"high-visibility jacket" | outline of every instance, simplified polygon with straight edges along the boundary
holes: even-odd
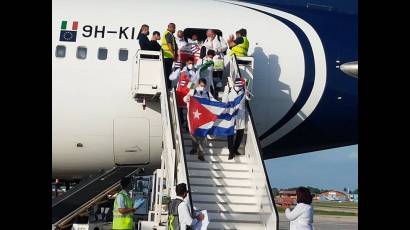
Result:
[[[119,196],[122,196],[123,198],[125,208],[132,208],[133,206],[133,202],[132,200],[124,190],[122,190],[117,196],[114,202],[113,219],[112,229],[116,229],[120,230],[121,229],[132,230],[133,228],[133,213],[123,214],[121,214],[118,210],[119,206],[118,208],[117,200]]]
[[[163,51],[164,55],[164,58],[174,58],[174,53],[169,49],[168,44],[166,38],[167,35],[171,33],[167,30],[164,33],[163,37],[161,39],[161,47]],[[173,38],[172,41],[172,46],[175,53],[176,47],[175,38]]]
[[[232,55],[234,54],[239,57],[243,56],[247,56],[247,54],[249,46],[249,42],[247,38],[248,37],[241,37],[243,38],[243,42],[242,43],[235,46],[231,48],[231,51],[230,56],[234,56]]]

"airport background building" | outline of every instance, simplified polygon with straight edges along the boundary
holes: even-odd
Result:
[[[315,197],[315,200],[324,201],[328,200],[333,201],[349,201],[350,199],[349,195],[345,193],[334,190],[330,190],[319,194]]]
[[[296,190],[291,190],[287,191],[285,190],[281,190],[283,191],[279,191],[279,195],[275,197],[275,203],[279,205],[292,204],[296,204]]]

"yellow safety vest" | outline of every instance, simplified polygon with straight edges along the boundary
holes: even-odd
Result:
[[[164,58],[174,58],[174,53],[172,53],[168,46],[168,44],[166,40],[166,36],[170,33],[167,29],[164,33],[163,37],[161,39],[161,46],[164,54]],[[176,46],[175,43],[175,39],[172,39],[172,45],[175,51]]]
[[[231,51],[230,56],[233,56],[233,54],[240,57],[243,56],[247,56],[247,54],[249,46],[249,42],[247,38],[248,37],[242,37],[244,42],[231,48]]]
[[[113,219],[112,229],[116,229],[120,230],[124,229],[128,230],[132,230],[133,228],[133,214],[131,213],[125,214],[121,214],[118,210],[117,200],[119,195],[123,195],[124,204],[125,208],[132,208],[133,206],[133,202],[132,200],[124,190],[122,190],[117,196],[114,202]]]

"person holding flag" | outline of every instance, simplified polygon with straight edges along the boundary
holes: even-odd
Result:
[[[232,114],[234,122],[236,133],[232,135],[228,135],[228,145],[229,153],[228,160],[234,159],[235,155],[242,155],[238,151],[240,145],[242,141],[245,127],[246,112],[245,103],[245,99],[249,99],[245,87],[245,80],[238,78],[235,79],[234,87],[226,86],[223,98],[222,97],[222,102],[227,103],[235,101],[242,95],[242,98],[234,109],[235,110]]]
[[[193,154],[198,153],[198,159],[204,162],[204,145],[207,128],[205,132],[201,133],[199,128],[205,125],[212,126],[213,122],[217,119],[217,115],[216,115],[203,106],[199,101],[201,99],[205,99],[215,101],[212,95],[206,89],[207,81],[203,78],[199,78],[198,85],[195,89],[191,89],[188,94],[184,97],[184,101],[187,103],[188,107],[187,117],[191,136],[192,140],[192,149],[189,154]],[[219,113],[223,111],[222,107]]]
[[[181,124],[185,123],[183,116],[183,109],[187,107],[183,99],[188,93],[190,90],[194,88],[199,77],[198,73],[193,65],[194,61],[193,57],[189,57],[187,61],[185,67],[181,69],[177,68],[169,77],[170,80],[173,81],[177,80],[176,95],[176,100],[178,109],[178,113],[181,120]]]

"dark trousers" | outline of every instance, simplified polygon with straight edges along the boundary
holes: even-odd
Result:
[[[171,81],[170,79],[169,81],[169,76],[172,72],[173,59],[171,58],[165,58],[163,59],[164,61],[164,72],[166,80],[166,83],[167,89],[171,89],[172,86]]]
[[[180,126],[184,128],[188,131],[188,124],[187,120],[184,115],[183,112],[183,110],[186,108],[179,107],[178,110],[178,114],[180,125]]]
[[[228,144],[229,152],[232,153],[236,153],[238,150],[243,138],[244,133],[244,129],[238,129],[240,130],[236,130],[236,134],[228,136]]]
[[[199,156],[203,156],[204,154],[205,137],[198,137],[191,135],[192,141],[192,149],[196,152],[197,152]]]
[[[218,99],[218,92],[213,88],[215,87],[210,86],[210,92],[215,99]]]

